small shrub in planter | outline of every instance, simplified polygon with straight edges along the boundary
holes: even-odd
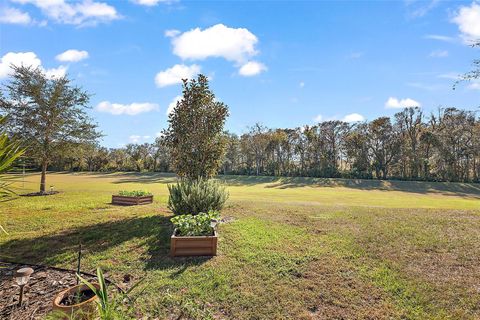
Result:
[[[151,193],[147,191],[141,190],[128,191],[122,190],[123,191],[119,191],[118,195],[122,196],[137,197],[148,196],[152,195]]]
[[[219,217],[219,213],[212,211],[208,213],[200,213],[197,215],[180,215],[172,218],[171,221],[175,228],[177,236],[209,236],[214,234],[216,222]]]
[[[176,215],[188,213],[192,215],[196,215],[202,212],[220,211],[228,198],[228,193],[222,185],[218,181],[212,180],[199,179],[197,180],[183,180],[174,185],[168,185],[168,187],[170,194],[168,202],[168,208]]]
[[[132,191],[119,191],[118,195],[112,195],[112,204],[125,205],[133,205],[148,204],[153,202],[153,196],[150,192],[139,190]]]
[[[216,255],[217,245],[217,236],[215,228],[217,219],[219,217],[217,212],[212,211],[208,213],[200,213],[196,215],[180,215],[173,218],[171,220],[175,228],[171,240],[171,249],[170,251],[172,256],[211,256]]]

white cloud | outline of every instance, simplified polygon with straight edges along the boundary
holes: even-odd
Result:
[[[480,82],[479,80],[475,80],[471,82],[467,87],[468,89],[473,90],[480,90]]]
[[[146,6],[155,6],[161,1],[159,0],[132,0],[133,3]]]
[[[446,42],[454,42],[457,40],[453,37],[441,35],[430,34],[432,35],[427,35],[423,38],[429,39],[441,41]]]
[[[403,99],[398,99],[394,97],[390,97],[385,104],[386,109],[387,108],[398,108],[417,107],[421,107],[420,103],[414,100],[409,98]]]
[[[135,144],[139,143],[143,141],[144,142],[150,140],[152,137],[149,135],[142,135],[144,136],[138,135],[130,135],[128,138],[130,143],[135,143]]]
[[[88,25],[95,25],[101,22],[108,22],[120,18],[120,16],[114,7],[102,2],[96,2],[92,0],[84,0],[80,2],[69,3],[64,0],[12,0],[22,4],[31,4],[39,8],[44,15],[56,22],[60,23],[87,26]]]
[[[32,23],[32,19],[28,13],[27,12],[23,12],[15,8],[11,8],[7,7],[0,10],[0,23],[11,24],[21,24],[26,25]]]
[[[325,118],[320,114],[316,116],[313,120],[316,124],[317,123],[325,121],[334,121],[339,120],[345,122],[351,123],[356,122],[360,122],[365,120],[365,118],[363,115],[356,113],[350,113],[352,114],[348,114],[343,117],[337,115]]]
[[[450,73],[442,74],[441,74],[436,77],[440,78],[454,80],[460,80],[461,78],[459,74],[460,73],[451,72]]]
[[[437,6],[440,1],[441,0],[420,1],[412,1],[406,0],[406,4],[411,7],[409,10],[409,16],[412,18],[420,18],[424,16]]]
[[[85,59],[89,57],[89,55],[87,51],[82,50],[82,51],[74,49],[70,49],[56,56],[56,60],[63,62],[77,62]]]
[[[363,52],[354,52],[350,53],[347,57],[347,58],[352,59],[357,59],[361,58],[364,54]]]
[[[181,101],[183,97],[184,96],[178,95],[180,96],[177,96],[172,100],[168,106],[166,113],[167,116],[173,111],[177,104],[177,102]]]
[[[458,81],[463,79],[461,75],[458,73],[454,72],[450,72],[450,73],[441,74],[436,77],[446,79]],[[473,80],[469,82],[466,88],[472,90],[480,90],[480,80]]]
[[[181,31],[174,29],[169,29],[164,32],[165,37],[175,37],[181,33]]]
[[[462,38],[466,41],[476,40],[480,38],[480,4],[476,2],[472,2],[471,6],[462,6],[455,16],[452,20],[452,22],[456,23],[462,35]]]
[[[259,53],[256,47],[259,39],[251,32],[245,28],[234,28],[228,27],[222,24],[217,24],[203,30],[199,28],[196,28],[182,33],[177,30],[166,30],[165,36],[172,38],[173,53],[184,60],[204,60],[208,58],[222,58],[235,63],[235,66],[240,68],[239,73],[245,76],[251,76],[266,70],[266,66],[262,63],[250,60]]]
[[[266,66],[263,64],[259,62],[254,61],[250,61],[246,63],[239,69],[239,74],[243,76],[253,76],[267,70]]]
[[[102,112],[110,113],[114,115],[120,115],[124,114],[129,115],[135,115],[156,110],[159,108],[157,104],[151,103],[136,103],[126,104],[112,103],[108,101],[103,101],[98,104],[96,108],[97,111]]]
[[[41,66],[41,61],[34,52],[9,52],[3,56],[0,60],[0,78],[6,78],[11,72],[11,65],[19,66],[24,65],[24,66],[39,67]]]
[[[129,141],[132,143],[136,143],[140,142],[141,136],[139,135],[130,135],[129,137]]]
[[[52,78],[60,78],[66,75],[67,67],[65,66],[58,66],[60,67],[48,69],[44,70],[45,73],[47,77]]]
[[[305,82],[301,81],[299,84],[299,87],[302,88],[305,86]]]
[[[163,87],[167,86],[181,83],[183,79],[191,79],[195,77],[201,70],[201,66],[194,64],[189,66],[182,64],[177,64],[172,67],[158,73],[155,77],[155,82],[158,87]]]
[[[67,67],[63,66],[60,66],[56,68],[47,69],[43,68],[41,61],[38,57],[34,52],[7,52],[0,60],[0,79],[8,77],[12,73],[11,65],[20,66],[24,66],[36,68],[40,68],[48,77],[54,78],[64,76],[66,73]]]
[[[431,57],[437,58],[441,58],[448,57],[449,53],[447,50],[434,50],[428,55]]]
[[[343,117],[341,121],[347,122],[349,123],[356,122],[360,122],[365,120],[365,118],[363,115],[356,113],[351,113],[353,114],[349,114]]]
[[[201,60],[211,57],[221,57],[227,60],[239,63],[244,63],[251,57],[258,53],[255,47],[258,41],[257,37],[246,28],[231,28],[222,24],[218,24],[203,30],[196,28],[178,35],[172,39],[173,49],[174,54],[184,59]]]
[[[158,5],[160,3],[167,3],[167,4],[177,1],[175,0],[132,0],[132,2],[139,5],[148,6],[150,7]]]

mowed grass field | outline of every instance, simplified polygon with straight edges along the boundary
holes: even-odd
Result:
[[[439,319],[480,319],[480,184],[363,181],[326,179],[219,176],[227,184],[230,198],[221,216],[233,219],[219,226],[219,255],[213,258],[172,258],[168,257],[171,214],[167,208],[168,191],[167,184],[175,181],[174,176],[162,174],[86,174],[56,173],[47,175],[47,183],[62,193],[45,197],[20,197],[0,204],[0,222],[10,234],[0,234],[0,259],[75,268],[78,242],[84,246],[83,270],[92,272],[99,265],[110,278],[120,283],[125,274],[132,275],[134,281],[143,278],[147,279],[133,294],[137,297],[136,316],[151,319]],[[111,194],[121,190],[145,189],[154,193],[154,205],[123,207],[110,205]],[[27,175],[23,192],[34,191],[38,188],[39,175]]]

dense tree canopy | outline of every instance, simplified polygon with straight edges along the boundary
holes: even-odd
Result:
[[[10,133],[14,134],[28,146],[28,155],[39,162],[42,172],[40,186],[40,192],[45,192],[46,171],[49,164],[55,157],[61,157],[65,154],[76,154],[76,148],[85,143],[94,141],[101,135],[96,131],[96,126],[87,115],[85,111],[88,107],[89,95],[81,89],[72,85],[70,80],[66,76],[58,78],[50,78],[39,68],[20,66],[13,66],[13,73],[9,82],[6,86],[6,95],[0,98],[0,113],[8,115],[8,129]]]
[[[208,178],[216,174],[221,164],[225,148],[225,138],[223,134],[223,129],[228,113],[228,108],[224,103],[217,101],[209,86],[207,77],[199,74],[198,79],[183,80],[183,96],[169,115],[169,127],[163,132],[165,143],[169,150],[173,168],[179,176],[194,180],[200,178]]]
[[[480,120],[474,111],[468,111],[452,108],[440,109],[434,114],[426,116],[420,108],[409,108],[398,112],[393,118],[382,117],[369,122],[350,124],[339,121],[325,121],[312,126],[283,129],[269,129],[257,123],[241,136],[230,133],[223,133],[226,141],[225,154],[221,161],[221,172],[227,174],[293,176],[331,177],[450,181],[480,181]],[[165,137],[160,137],[153,143],[133,144],[117,149],[108,149],[93,145],[88,147],[77,148],[77,152],[71,153],[52,162],[52,168],[61,170],[148,171],[174,172],[171,154],[164,142]]]

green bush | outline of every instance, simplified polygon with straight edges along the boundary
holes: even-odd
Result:
[[[176,229],[176,236],[206,236],[213,235],[214,229],[216,222],[219,216],[217,212],[212,211],[208,213],[200,213],[196,215],[186,214],[188,215],[180,215],[172,218],[171,221]]]
[[[168,185],[168,187],[170,194],[168,202],[168,207],[175,215],[184,214],[189,214],[196,215],[201,212],[220,211],[228,198],[228,193],[220,183],[214,180],[197,179],[199,180],[183,180],[174,185]]]
[[[129,191],[121,190],[123,191],[119,191],[118,195],[123,196],[130,196],[135,197],[146,196],[151,195],[151,193],[147,191],[139,190]]]

